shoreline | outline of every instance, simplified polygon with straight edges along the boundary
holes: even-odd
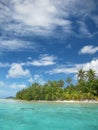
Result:
[[[29,101],[32,102],[47,102],[45,103],[49,102],[52,103],[50,102],[57,103],[98,103],[98,101],[94,100],[85,100],[81,101],[77,100],[78,101],[74,100],[66,100],[60,101],[62,100],[52,101],[44,101],[46,100],[42,101],[41,100],[39,101]]]
[[[0,99],[0,103],[2,101],[11,101],[22,102],[35,103],[33,102],[46,103],[98,103],[98,100],[87,100],[89,99],[85,100],[58,100],[54,101],[56,100],[53,101],[41,100],[30,100],[32,101],[23,100],[9,99]]]
[[[56,102],[60,103],[58,102],[63,103],[98,103],[98,100],[69,100],[59,101],[60,100],[56,101]]]

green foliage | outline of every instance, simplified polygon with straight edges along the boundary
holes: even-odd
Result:
[[[88,80],[91,81],[95,79],[96,75],[94,70],[90,69],[88,70],[86,75]]]
[[[82,69],[78,71],[78,75],[77,73],[79,79],[76,85],[71,84],[72,80],[69,76],[66,80],[66,81],[68,85],[67,87],[64,87],[64,82],[63,80],[55,81],[51,81],[49,80],[46,84],[42,85],[41,85],[37,83],[35,83],[30,86],[29,87],[18,92],[17,91],[16,98],[17,99],[26,100],[30,101],[31,100],[75,100],[96,99],[94,100],[98,99],[98,79],[95,74],[95,73],[96,72],[91,69],[87,71],[83,71]]]
[[[72,80],[69,76],[66,80],[66,82],[69,86],[71,84]]]
[[[86,75],[84,70],[82,69],[80,69],[77,74],[78,80],[78,84],[82,84],[85,80]]]

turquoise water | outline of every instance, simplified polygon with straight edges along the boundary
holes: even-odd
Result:
[[[5,100],[0,100],[0,130],[98,130],[98,104],[94,104],[70,103],[40,103],[36,102],[32,103],[26,102],[11,101]]]

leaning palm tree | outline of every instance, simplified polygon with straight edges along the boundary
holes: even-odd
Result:
[[[91,81],[94,79],[95,79],[96,75],[95,71],[91,69],[88,70],[86,75],[88,80]]]

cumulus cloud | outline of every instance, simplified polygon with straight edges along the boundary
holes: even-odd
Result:
[[[55,57],[51,55],[52,56],[46,55],[41,55],[39,59],[38,60],[34,60],[27,63],[28,65],[39,66],[47,66],[56,64],[55,59],[56,61],[56,57]]]
[[[49,0],[38,0],[30,2],[32,1],[30,0],[26,1],[23,1],[25,2],[21,3],[18,1],[14,3],[15,10],[16,14],[14,17],[16,19],[23,22],[27,25],[36,26],[49,27],[49,25],[53,22],[51,18],[54,14],[55,16],[56,10],[56,9]],[[26,18],[27,16],[27,20]]]
[[[89,46],[84,46],[79,52],[79,54],[93,54],[97,52],[98,50],[98,46],[95,47],[91,45],[87,45]]]
[[[28,77],[30,76],[30,71],[27,69],[24,70],[21,64],[14,63],[13,65],[12,63],[12,65],[8,72],[7,78],[12,78],[25,77],[23,76]]]
[[[96,59],[92,60],[92,61],[87,63],[83,65],[83,69],[86,70],[92,69],[95,70],[97,75],[98,75],[98,59]]]
[[[43,79],[42,75],[35,74],[32,79],[31,77],[28,81],[30,82],[28,83],[35,83],[36,82],[42,85],[45,84],[45,80]]]
[[[94,59],[90,62],[89,62],[81,64],[74,64],[69,67],[67,66],[63,67],[65,66],[61,67],[59,67],[52,70],[47,73],[52,74],[56,74],[63,73],[68,74],[77,73],[78,70],[82,68],[83,69],[86,71],[90,69],[91,69],[95,70],[97,75],[98,75],[98,59]]]

